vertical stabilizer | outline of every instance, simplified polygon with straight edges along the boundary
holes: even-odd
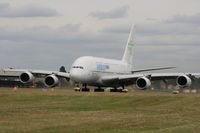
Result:
[[[133,33],[134,25],[132,25],[131,29],[127,43],[124,54],[122,60],[122,61],[127,63],[128,64],[132,65],[133,63],[133,54],[134,40]]]

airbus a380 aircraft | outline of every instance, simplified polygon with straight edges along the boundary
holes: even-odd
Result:
[[[101,87],[111,87],[115,88],[120,87],[125,88],[123,86],[136,84],[139,89],[145,89],[151,86],[151,81],[159,80],[172,79],[176,80],[177,86],[184,87],[192,85],[192,77],[200,74],[198,73],[163,73],[141,74],[141,72],[167,69],[171,69],[174,67],[157,68],[153,69],[137,70],[133,71],[133,51],[134,45],[133,30],[133,26],[132,26],[125,50],[122,60],[118,60],[102,58],[87,56],[81,57],[75,60],[71,68],[69,73],[61,72],[50,71],[28,70],[5,69],[4,70],[5,73],[9,71],[22,71],[21,75],[19,75],[19,80],[23,83],[33,82],[35,78],[40,77],[44,77],[44,82],[47,87],[55,87],[59,82],[59,77],[64,77],[62,78],[70,79],[78,83],[81,83],[85,89],[87,89],[87,85]]]

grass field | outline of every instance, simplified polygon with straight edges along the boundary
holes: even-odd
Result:
[[[10,89],[4,89],[0,88],[0,133],[68,133],[144,133],[196,133],[200,132],[200,94],[180,94],[176,95],[168,93],[154,93],[140,92],[118,93],[111,93],[107,92],[101,93],[95,93],[91,92],[83,93],[64,90],[45,91],[39,90],[31,90],[25,89],[14,92]]]

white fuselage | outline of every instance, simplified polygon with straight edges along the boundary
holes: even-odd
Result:
[[[77,59],[76,59],[71,68],[70,73],[70,78],[74,81],[78,82],[79,83],[91,85],[101,86],[101,77],[108,75],[126,74],[130,74],[131,72],[131,65],[126,63],[121,60],[117,60],[102,58],[88,56],[84,56]]]

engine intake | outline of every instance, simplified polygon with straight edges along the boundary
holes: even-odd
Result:
[[[29,83],[33,81],[34,79],[34,77],[32,73],[28,72],[26,72],[22,73],[19,77],[19,78],[22,83]]]
[[[182,75],[182,76],[177,77],[176,82],[178,86],[183,87],[187,87],[191,86],[192,82],[191,78],[186,75]]]
[[[145,89],[149,88],[151,85],[151,81],[146,77],[140,77],[142,78],[138,78],[136,81],[136,84],[137,88],[142,89],[142,90]]]
[[[44,81],[45,85],[45,86],[50,87],[54,87],[58,84],[59,80],[58,80],[57,76],[53,75],[50,75],[46,77]]]

